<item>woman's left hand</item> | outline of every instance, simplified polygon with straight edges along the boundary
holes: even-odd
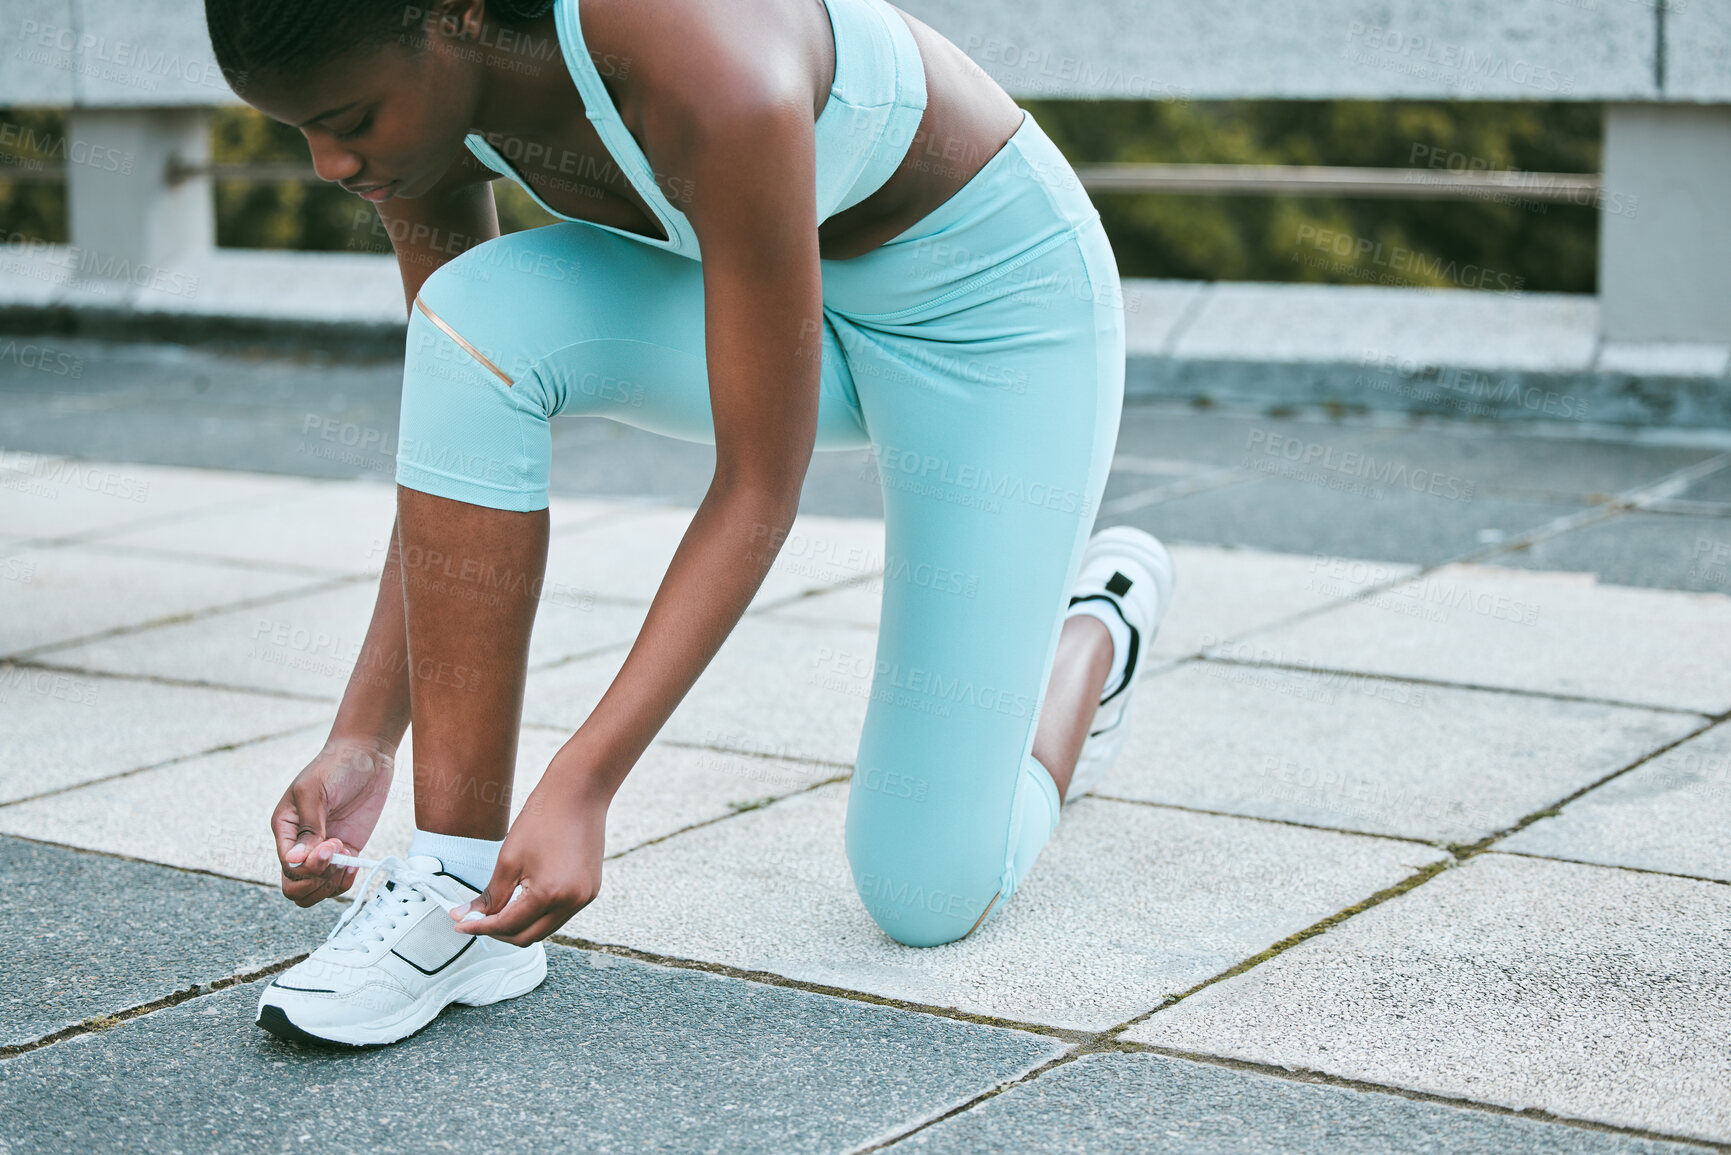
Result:
[[[563,782],[556,766],[550,767],[513,823],[502,846],[492,878],[480,895],[452,912],[458,930],[487,935],[524,947],[557,931],[574,914],[596,898],[601,885],[607,799]],[[485,917],[462,921],[470,911],[480,911]]]

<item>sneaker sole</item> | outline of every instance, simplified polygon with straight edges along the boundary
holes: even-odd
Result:
[[[433,987],[395,1019],[385,1023],[320,1029],[326,1033],[315,1033],[293,1022],[285,1009],[274,1003],[261,1004],[255,1023],[275,1036],[291,1041],[352,1047],[375,1047],[397,1042],[426,1027],[451,1003],[480,1007],[519,996],[537,988],[546,977],[546,958],[544,948],[508,967],[495,967],[471,972],[448,990]]]

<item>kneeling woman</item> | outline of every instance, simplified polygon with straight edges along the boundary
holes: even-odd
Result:
[[[747,609],[793,520],[812,451],[872,448],[881,477],[886,539],[880,638],[846,821],[846,850],[863,909],[895,940],[918,947],[958,940],[1005,906],[1057,824],[1061,806],[1104,774],[1121,744],[1138,671],[1174,585],[1170,558],[1152,536],[1120,526],[1090,536],[1118,434],[1124,377],[1123,309],[1112,250],[1076,175],[1038,125],[949,41],[882,0],[582,0],[373,0],[206,0],[211,37],[223,70],[244,100],[306,135],[318,174],[374,202],[391,230],[410,307],[397,468],[398,516],[369,632],[324,750],[292,783],[273,817],[286,895],[305,906],[342,892],[368,867],[394,884],[348,909],[326,943],[264,990],[258,1022],[275,1033],[355,1044],[389,1042],[416,1031],[452,1002],[487,1003],[525,993],[545,976],[543,940],[601,888],[605,814],[615,791]],[[716,470],[613,685],[553,760],[513,824],[508,810],[531,627],[548,544],[549,418],[586,412],[715,448]],[[416,831],[407,859],[357,860],[386,798],[396,746],[413,721]],[[562,222],[500,237],[489,181],[510,176]],[[442,575],[456,567],[517,577],[484,601]],[[963,583],[914,580],[937,569],[967,576]]]

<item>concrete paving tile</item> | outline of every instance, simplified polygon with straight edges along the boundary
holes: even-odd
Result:
[[[660,967],[554,945],[545,984],[525,996],[486,1008],[451,1008],[419,1034],[388,1048],[351,1053],[277,1041],[251,1023],[256,985],[220,992],[0,1064],[0,1090],[9,1105],[8,1140],[27,1150],[126,1147],[235,1152],[301,1145],[316,1137],[319,1150],[346,1152],[498,1151],[531,1143],[536,1150],[589,1152],[844,1151],[879,1142],[1023,1074],[1064,1051],[1054,1039],[688,970]],[[100,1110],[67,1086],[99,1088]]]
[[[1171,606],[1164,617],[1149,653],[1164,657],[1184,656],[1258,628],[1360,593],[1370,586],[1412,575],[1416,566],[1327,556],[1274,553],[1254,549],[1173,543],[1168,545],[1178,576]],[[859,625],[875,629],[879,626],[882,591],[881,577],[802,599],[765,614],[776,619]]]
[[[671,717],[659,736],[670,741],[743,747],[771,756],[852,764],[864,722],[876,645],[875,630],[841,624],[822,626],[753,614],[741,620]],[[621,650],[529,673],[524,722],[575,729],[602,697],[627,656]]]
[[[1731,810],[1731,727],[1722,724],[1570,803],[1558,816],[1542,819],[1498,845],[1498,849],[1612,865],[1620,865],[1731,881],[1731,827],[1724,819]]]
[[[1731,469],[1722,469],[1697,480],[1680,495],[1687,499],[1708,502],[1731,503]]]
[[[335,573],[378,572],[386,555],[396,508],[396,486],[388,483],[326,481],[309,483],[302,491],[238,508],[232,506],[165,524],[104,536],[104,545],[139,547],[188,555],[313,568]],[[553,533],[571,532],[591,522],[634,510],[635,503],[562,497],[550,499],[549,521]]]
[[[599,899],[568,922],[564,933],[676,957],[699,959],[925,1004],[1055,1026],[1099,1030],[1116,1025],[1302,928],[1391,884],[1442,855],[1419,845],[1090,799],[1075,802],[1018,893],[972,935],[934,949],[901,946],[874,925],[857,899],[843,850],[847,787],[836,783],[645,848],[617,860]]]
[[[23,1044],[89,1018],[148,1003],[188,987],[254,971],[304,951],[323,914],[304,911],[258,887],[10,838],[0,838],[0,874],[8,891],[0,915],[0,1047]],[[17,1102],[8,1093],[8,1141],[16,1142]]]
[[[1289,438],[1305,446],[1317,442],[1343,451],[1368,448],[1395,434],[1397,430],[1353,422],[1270,416],[1252,411],[1200,412],[1192,407],[1131,402],[1122,409],[1116,453],[1189,462],[1216,467],[1241,467],[1268,454],[1270,449],[1283,452]]]
[[[1731,594],[1731,519],[1631,512],[1573,529],[1525,548],[1487,557],[1486,563],[1514,568],[1595,573],[1602,582],[1618,585]]]
[[[312,482],[302,491],[266,502],[250,503],[160,525],[105,536],[104,544],[136,547],[198,557],[269,563],[333,573],[377,572],[384,562],[395,515],[396,486],[358,482]]]
[[[548,573],[559,573],[561,581],[602,596],[651,602],[696,510],[677,507],[647,507],[553,539],[549,547]],[[883,523],[877,519],[799,517],[781,540],[779,551],[751,605],[758,608],[805,591],[825,588],[884,568]],[[775,548],[767,526],[760,540],[764,549]]]
[[[1217,285],[1177,342],[1176,355],[1187,359],[1337,361],[1357,366],[1392,358],[1398,363],[1488,369],[1568,372],[1588,368],[1598,343],[1599,315],[1597,299],[1577,294],[1527,293],[1514,297],[1501,293],[1463,293],[1448,289],[1238,283]]]
[[[153,676],[339,699],[348,681],[369,624],[377,591],[376,579],[362,579],[339,587],[59,650],[50,655],[54,663],[116,673]],[[602,602],[554,577],[545,587],[530,647],[530,663],[544,663],[632,640],[641,624],[644,608]]]
[[[993,1152],[1058,1152],[1092,1155],[1130,1151],[1179,1155],[1277,1152],[1328,1155],[1386,1155],[1390,1152],[1423,1150],[1428,1155],[1477,1155],[1490,1151],[1546,1155],[1618,1155],[1701,1152],[1706,1148],[1655,1141],[1336,1086],[1303,1082],[1144,1053],[1084,1054],[886,1148],[897,1155]]]
[[[1495,431],[1449,425],[1406,431],[1376,444],[1373,457],[1456,478],[1478,490],[1602,499],[1636,487],[1651,484],[1717,453],[1711,448],[1578,438],[1545,438],[1515,435],[1506,429]]]
[[[1695,716],[1328,674],[1201,662],[1149,676],[1139,687],[1136,720],[1117,763],[1095,794],[1443,842],[1475,842],[1614,772],[1700,726],[1706,719]]]
[[[330,712],[327,706],[265,696],[89,676],[28,667],[0,666],[0,804],[315,723]]]
[[[1122,283],[1127,353],[1131,356],[1169,356],[1182,330],[1182,326],[1214,288],[1206,282],[1166,280],[1147,278],[1124,278]]]
[[[308,485],[303,479],[169,466],[107,463],[12,450],[0,451],[0,530],[32,538],[98,533],[150,519],[247,501],[264,501],[298,492]]]
[[[1256,637],[1257,650],[1271,660],[1344,670],[1612,700],[1717,714],[1731,707],[1731,668],[1723,660],[1725,638],[1731,638],[1731,597],[1721,594],[1644,590],[1597,583],[1591,574],[1516,571],[1495,566],[1458,564],[1443,567],[1365,602],[1353,603]]]
[[[1507,538],[1576,511],[1580,506],[1529,500],[1511,500],[1474,493],[1470,500],[1457,500],[1374,483],[1347,473],[1306,469],[1289,478],[1270,476],[1178,497],[1136,510],[1102,517],[1099,524],[1131,524],[1147,530],[1161,539],[1256,548],[1283,553],[1313,553],[1431,565],[1481,549],[1487,533]]]
[[[38,651],[113,630],[314,585],[323,579],[303,574],[284,573],[169,558],[119,554],[96,546],[66,546],[42,549],[27,548],[13,552],[0,566],[0,595],[0,657]]]
[[[277,886],[280,877],[268,818],[288,785],[324,743],[324,724],[285,737],[213,754],[112,781],[0,809],[0,831]],[[631,772],[609,810],[606,835],[608,854],[617,854],[699,823],[712,821],[835,776],[834,768],[719,750],[686,748],[655,742]],[[368,857],[406,854],[414,830],[412,732],[398,751],[397,766],[380,819],[363,853]],[[568,734],[527,728],[520,737],[512,803],[515,817]]]
[[[1731,955],[1723,948],[1731,928],[1731,889],[1718,884],[1489,853],[1357,916],[1247,972],[1202,991],[1127,1032],[1133,1041],[1304,1069],[1517,1108],[1540,1108],[1559,1115],[1715,1141],[1731,1140],[1731,1009],[1723,995],[1731,981]]]

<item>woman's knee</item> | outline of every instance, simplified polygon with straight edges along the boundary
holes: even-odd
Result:
[[[518,511],[545,508],[551,451],[548,408],[527,369],[533,346],[529,334],[503,325],[484,282],[475,280],[476,263],[464,259],[497,242],[489,242],[442,267],[427,280],[411,309],[406,341],[396,480],[405,487],[473,504]]]
[[[909,946],[936,946],[965,937],[985,918],[1001,890],[1002,850],[993,855],[983,847],[970,851],[966,836],[937,840],[927,837],[897,837],[911,829],[901,823],[876,826],[876,837],[856,825],[848,832],[847,851],[856,890],[869,915],[892,939]]]

